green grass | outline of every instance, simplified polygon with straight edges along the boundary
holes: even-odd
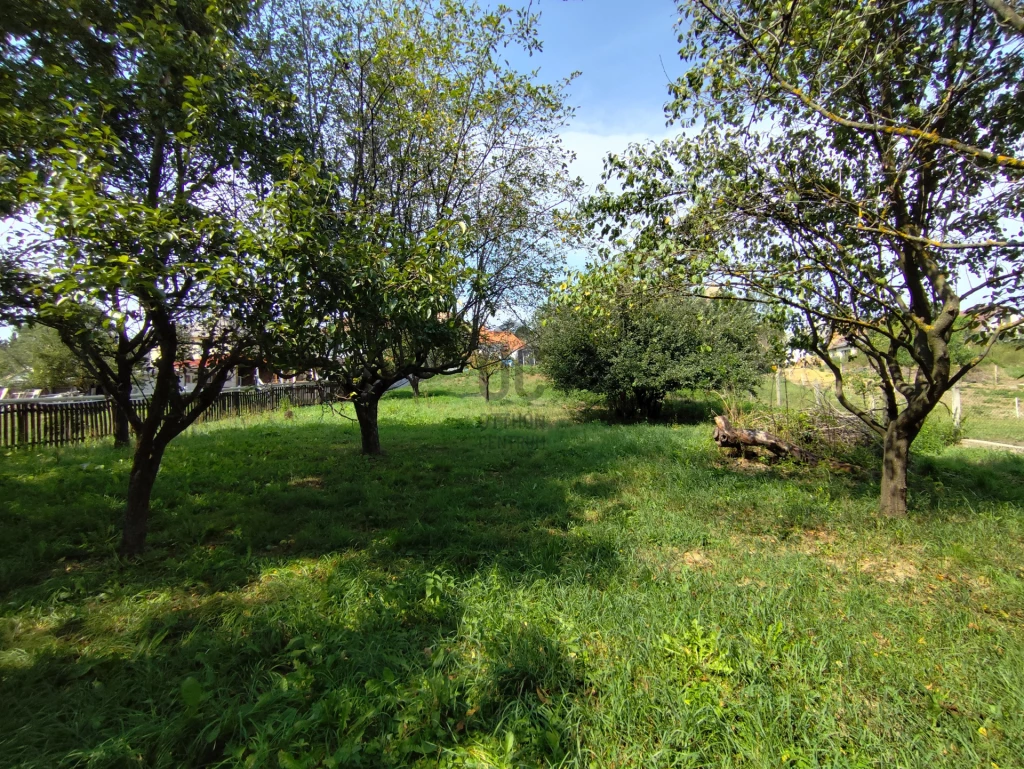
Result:
[[[172,444],[157,483],[150,551],[140,563],[121,563],[113,556],[127,472],[127,456],[106,445],[8,455],[0,465],[0,765],[34,767],[339,766],[1020,767],[1024,731],[1024,457],[956,449],[915,459],[909,519],[881,522],[874,516],[875,478],[782,465],[736,464],[718,455],[707,424],[610,426],[577,420],[572,405],[546,394],[533,402],[514,395],[485,406],[470,378],[427,381],[419,402],[398,391],[382,402],[383,459],[362,458],[355,424],[313,409],[206,426]]]
[[[1017,379],[1024,378],[1024,347],[1015,342],[1003,342],[995,346],[982,367],[985,374],[991,373],[988,370],[992,364],[1000,366],[1001,371],[999,376],[1007,375]]]
[[[1024,417],[1024,390],[1018,389],[1015,383],[1011,383],[1004,387],[969,385],[962,388],[963,428],[965,437],[1000,442],[1012,443],[1024,446],[1024,418],[1016,417],[1015,398],[1021,399],[1021,412]],[[948,410],[943,409],[943,418],[950,419]]]

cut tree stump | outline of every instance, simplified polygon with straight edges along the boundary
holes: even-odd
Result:
[[[735,449],[741,453],[750,448],[763,447],[779,457],[791,457],[796,460],[810,464],[817,464],[820,460],[817,456],[795,445],[764,431],[739,428],[734,428],[725,416],[717,416],[714,421],[715,425],[713,436],[716,443],[722,448],[728,448]]]

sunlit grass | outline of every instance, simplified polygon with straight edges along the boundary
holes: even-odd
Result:
[[[916,459],[907,521],[878,521],[873,477],[785,465],[734,464],[718,455],[707,425],[611,425],[581,420],[577,407],[546,392],[532,400],[514,393],[487,406],[469,377],[424,382],[426,397],[415,402],[407,390],[388,395],[381,408],[383,459],[362,458],[355,424],[316,408],[203,426],[170,447],[157,485],[150,551],[140,563],[122,564],[113,556],[127,472],[127,456],[105,445],[0,457],[0,766],[665,766],[1020,767],[1024,722],[1024,458],[958,449]]]

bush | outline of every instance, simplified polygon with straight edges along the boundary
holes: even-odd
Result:
[[[539,340],[541,367],[556,388],[564,393],[582,389],[599,395],[620,418],[657,418],[667,393],[682,389],[699,391],[752,390],[779,355],[781,335],[758,315],[750,305],[707,299],[688,298],[655,300],[605,309],[604,322],[596,322],[592,307],[549,307],[542,315],[544,321]]]
[[[940,454],[947,448],[959,442],[962,436],[962,426],[959,430],[948,418],[943,419],[941,415],[933,413],[925,422],[920,432],[913,443],[913,450],[918,453]]]

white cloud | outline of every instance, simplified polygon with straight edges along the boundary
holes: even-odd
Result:
[[[593,193],[601,182],[604,159],[610,153],[622,154],[631,144],[641,144],[651,141],[658,142],[678,135],[679,131],[678,127],[673,128],[661,127],[659,131],[648,132],[640,131],[602,131],[598,129],[571,129],[561,132],[564,147],[577,156],[570,166],[571,172],[583,179],[588,194]],[[568,269],[573,270],[583,269],[586,263],[594,257],[585,249],[573,249],[565,254]],[[614,190],[618,186],[613,183],[609,186]]]
[[[658,142],[664,139],[677,135],[678,129],[663,128],[660,133],[626,132],[614,132],[606,133],[583,130],[567,130],[562,132],[561,136],[564,146],[576,154],[576,159],[570,166],[571,172],[581,177],[591,193],[600,184],[604,158],[610,153],[622,153],[631,144],[653,141]]]

